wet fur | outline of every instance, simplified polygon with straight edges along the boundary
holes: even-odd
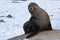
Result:
[[[29,38],[37,34],[39,31],[40,30],[38,26],[33,23],[32,18],[31,16],[31,19],[25,23],[23,27],[26,35],[27,34],[29,33],[29,35],[25,38]]]
[[[29,33],[29,35],[27,35],[27,37],[26,38],[31,38],[33,36],[42,31],[45,31],[45,30],[52,30],[52,26],[51,26],[50,19],[46,11],[39,7],[36,3],[31,3],[29,4],[28,9],[31,15],[31,17],[29,21],[26,22],[26,23],[25,22],[23,27],[25,32],[25,34],[28,34]],[[48,21],[44,24],[45,21]],[[43,20],[44,20],[44,23]],[[43,25],[42,25],[43,22]],[[41,16],[41,15],[43,15]],[[41,24],[39,25],[39,24]],[[31,7],[31,8],[30,7]],[[45,24],[46,24],[46,25]]]

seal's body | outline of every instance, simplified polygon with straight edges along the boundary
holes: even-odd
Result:
[[[52,30],[51,23],[50,23],[50,18],[49,18],[49,15],[47,14],[48,13],[37,5],[36,3],[30,3],[28,7],[29,12],[30,12],[31,16],[30,20],[24,24],[24,30],[25,30],[25,33],[27,32],[28,33],[31,33],[27,36],[27,38],[30,38],[32,35],[37,34],[38,32],[40,32],[40,31],[45,31],[45,30]],[[27,30],[27,29],[29,29]],[[28,31],[28,30],[30,30]],[[33,31],[33,30],[35,30]],[[31,29],[30,28],[31,28]],[[37,32],[37,33],[36,32]]]

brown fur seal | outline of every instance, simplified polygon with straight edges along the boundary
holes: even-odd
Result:
[[[25,38],[29,38],[41,31],[49,30],[53,30],[52,29],[49,16],[46,11],[41,8],[35,3],[31,2],[33,3],[31,3],[28,5],[28,9],[31,15],[31,16],[30,20],[25,23],[23,28],[24,28],[25,33],[31,33]]]

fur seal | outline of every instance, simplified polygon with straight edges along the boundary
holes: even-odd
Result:
[[[47,12],[43,9],[39,7],[36,3],[31,2],[28,6],[28,9],[31,15],[31,16],[30,20],[23,24],[25,25],[23,27],[26,34],[31,33],[28,35],[27,36],[26,38],[29,38],[33,36],[39,32],[47,30],[52,30],[52,28],[49,16]]]

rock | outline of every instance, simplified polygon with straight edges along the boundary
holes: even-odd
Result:
[[[6,22],[2,19],[0,19],[0,22]]]
[[[20,3],[22,1],[28,1],[26,0],[12,0],[12,3]]]
[[[21,40],[26,39],[24,38],[28,35],[26,34],[21,35],[16,37],[10,38],[7,40]]]
[[[8,15],[7,18],[12,18],[14,16]]]
[[[34,36],[28,39],[24,38],[28,35],[24,35],[18,36],[7,40],[60,40],[60,30],[53,30],[51,31],[45,31],[41,32]]]
[[[0,18],[2,17],[6,17],[4,16],[0,16]]]

